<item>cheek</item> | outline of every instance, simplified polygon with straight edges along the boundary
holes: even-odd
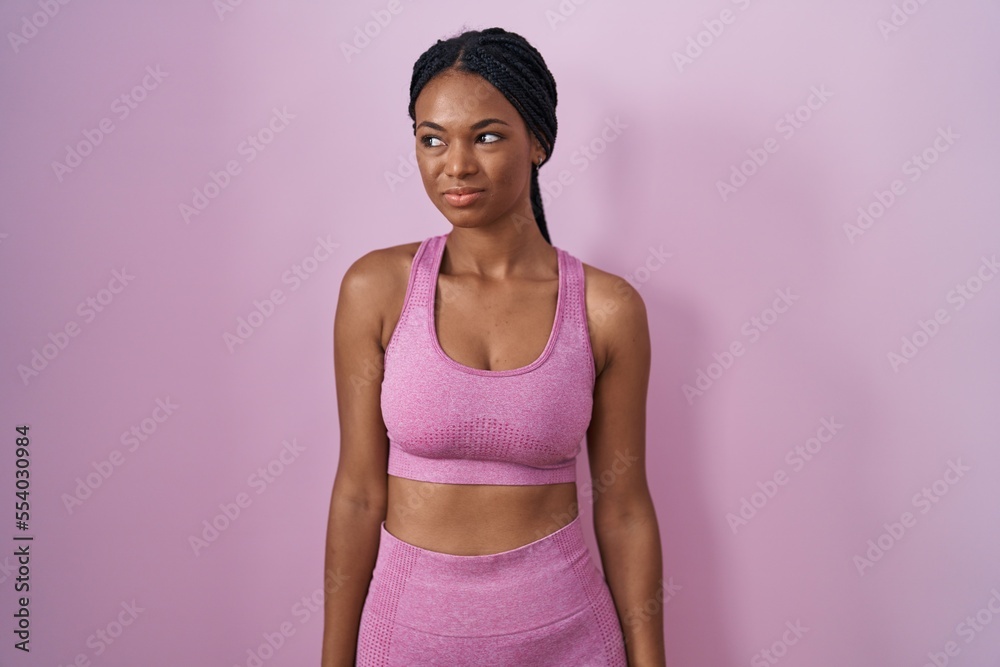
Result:
[[[517,189],[524,182],[528,175],[522,172],[524,171],[519,169],[515,163],[510,163],[497,172],[497,177],[496,184],[498,187],[508,191]]]
[[[504,156],[504,158],[496,160],[491,166],[491,171],[496,184],[506,187],[510,187],[516,184],[523,176],[518,166],[517,160],[510,156]]]
[[[435,174],[435,167],[433,161],[425,159],[417,158],[417,169],[425,187],[434,185],[436,179]]]

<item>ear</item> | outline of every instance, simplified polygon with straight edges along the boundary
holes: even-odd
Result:
[[[546,158],[546,153],[538,138],[533,134],[531,134],[532,142],[532,162],[540,163],[542,161]]]

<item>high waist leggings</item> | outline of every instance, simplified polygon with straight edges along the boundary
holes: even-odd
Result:
[[[357,667],[474,666],[507,666],[626,667],[622,630],[606,581],[589,556],[578,516],[567,525],[532,543],[501,553],[470,556],[453,555],[426,550],[396,538],[381,525],[381,540],[370,586],[362,613],[356,660]]]

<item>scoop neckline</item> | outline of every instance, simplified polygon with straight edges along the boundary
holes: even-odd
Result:
[[[552,353],[561,326],[567,279],[564,254],[560,248],[553,246],[557,253],[557,267],[558,279],[556,311],[552,327],[546,344],[539,356],[528,364],[514,369],[496,370],[481,369],[465,365],[452,358],[443,350],[437,335],[434,310],[436,302],[437,281],[448,234],[443,234],[436,238],[435,254],[430,267],[430,294],[427,300],[428,313],[427,322],[432,345],[439,356],[445,363],[456,369],[470,374],[496,377],[522,374],[533,370],[545,362]]]

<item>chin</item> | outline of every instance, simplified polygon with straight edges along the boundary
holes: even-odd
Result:
[[[467,228],[473,228],[481,226],[487,222],[488,217],[484,215],[482,211],[478,211],[474,212],[470,211],[457,211],[450,207],[446,208],[439,208],[443,216],[456,227]]]
[[[469,229],[481,227],[487,224],[478,218],[462,218],[456,219],[453,217],[447,217],[448,221],[456,228],[467,228]]]

